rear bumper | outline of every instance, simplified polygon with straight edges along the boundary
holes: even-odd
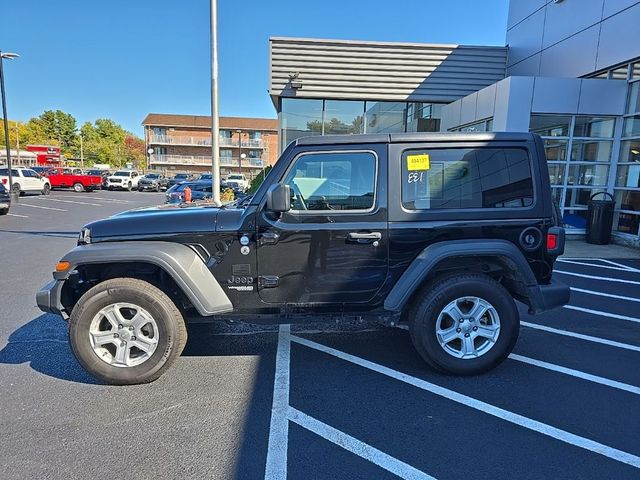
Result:
[[[537,314],[559,307],[566,305],[570,299],[570,287],[558,280],[552,279],[551,283],[544,285],[539,285],[528,288],[530,313]]]
[[[65,317],[64,308],[61,302],[61,294],[64,281],[60,280],[53,280],[36,293],[36,301],[37,305],[42,311],[59,315]]]

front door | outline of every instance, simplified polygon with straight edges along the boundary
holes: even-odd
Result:
[[[386,193],[386,145],[373,145],[366,148],[351,148],[338,151],[306,151],[295,156],[291,166],[279,181],[290,186],[292,194],[292,209],[278,217],[264,209],[257,214],[259,290],[261,299],[269,303],[284,303],[302,306],[365,303],[371,301],[384,283],[388,268],[387,198]]]

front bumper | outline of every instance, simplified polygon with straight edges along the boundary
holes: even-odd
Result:
[[[570,299],[570,287],[558,280],[552,279],[550,284],[528,287],[528,293],[530,313],[537,314],[559,307],[566,305]]]
[[[42,311],[59,315],[66,317],[66,313],[64,311],[64,307],[61,302],[61,294],[64,281],[62,280],[53,280],[36,293],[36,301],[37,305]]]

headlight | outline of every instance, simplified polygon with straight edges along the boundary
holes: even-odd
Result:
[[[79,234],[78,240],[77,243],[79,245],[84,245],[92,243],[91,242],[90,228],[82,228]]]

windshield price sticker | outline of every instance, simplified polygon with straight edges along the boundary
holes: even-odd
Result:
[[[415,155],[407,155],[407,171],[422,171],[430,169],[430,158],[429,154],[419,154]]]

